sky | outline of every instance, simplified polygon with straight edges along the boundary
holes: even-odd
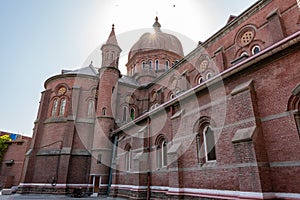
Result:
[[[204,41],[223,27],[230,15],[238,15],[256,2],[255,0],[125,0],[0,0],[0,89],[1,93],[0,108],[0,130],[32,137],[32,131],[37,115],[41,93],[44,89],[44,82],[50,77],[61,73],[61,69],[76,69],[87,65],[97,54],[101,55],[99,48],[107,39],[113,23],[115,24],[115,31],[118,38],[123,38],[119,43],[123,51],[120,66],[121,73],[125,73],[126,52],[147,28],[151,28],[157,15],[162,26],[162,31],[169,32],[177,36],[182,42],[186,54],[195,47],[198,41]],[[94,66],[99,67],[97,61]]]

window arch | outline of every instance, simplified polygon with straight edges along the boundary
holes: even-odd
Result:
[[[244,51],[240,54],[240,57],[247,56],[248,56],[248,52]]]
[[[171,93],[169,97],[170,100],[174,98],[175,98],[175,94],[173,93]]]
[[[103,109],[102,107],[102,115],[105,116],[106,116],[107,112],[107,110],[105,106]]]
[[[145,69],[146,67],[146,62],[144,60],[142,63],[142,69]]]
[[[200,84],[204,82],[204,80],[202,76],[201,76],[199,77],[198,78],[197,83]]]
[[[207,80],[211,78],[212,77],[212,73],[210,72],[206,74],[206,78]]]
[[[252,51],[251,49],[252,55],[254,55],[260,52],[260,50],[261,50],[259,45],[254,45],[256,46],[252,47]]]
[[[58,99],[54,99],[52,107],[52,111],[51,116],[55,116],[57,113],[58,103]]]
[[[166,60],[165,65],[166,70],[170,69],[169,68],[169,60]]]
[[[293,111],[293,112],[295,123],[298,133],[299,139],[300,137],[300,91],[300,84],[298,84],[294,90],[292,92],[292,96],[289,98],[288,103],[287,110],[289,111]]]
[[[157,147],[156,154],[156,159],[157,167],[158,169],[167,166],[167,142],[164,136],[163,135],[159,135],[158,137],[157,135],[156,141],[155,143]]]
[[[59,114],[60,116],[64,116],[65,114],[66,103],[66,99],[64,97],[62,100],[61,98],[60,105],[60,110]]]
[[[129,171],[130,170],[132,169],[132,151],[131,146],[130,144],[126,144],[124,151],[125,149],[125,170]]]
[[[159,61],[157,60],[155,60],[155,70],[158,71],[159,69]]]
[[[147,63],[149,63],[149,69],[152,69],[152,61],[151,60]]]

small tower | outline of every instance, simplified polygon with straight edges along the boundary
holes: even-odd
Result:
[[[111,32],[109,36],[109,37],[104,45],[103,44],[101,48],[102,54],[102,67],[113,67],[118,68],[118,63],[121,50],[121,49],[118,44],[115,34],[114,28],[114,24],[113,23]]]
[[[107,192],[107,186],[109,182],[109,175],[112,151],[113,147],[113,142],[110,137],[110,133],[113,129],[115,123],[114,118],[116,110],[114,103],[116,102],[118,81],[121,75],[118,66],[118,62],[121,49],[118,44],[115,34],[114,29],[114,25],[112,25],[112,29],[108,39],[105,44],[101,46],[102,56],[102,65],[99,70],[99,79],[96,114],[96,119],[95,124],[93,141],[91,153],[92,153],[92,158],[90,174],[94,184],[94,192],[99,192],[97,193],[103,194]]]

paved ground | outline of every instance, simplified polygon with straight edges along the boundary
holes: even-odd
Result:
[[[103,200],[126,200],[123,198],[113,198],[104,196],[92,197],[78,198],[74,198],[66,196],[60,195],[48,195],[44,194],[40,195],[38,194],[30,195],[26,195],[15,194],[11,195],[0,195],[0,200],[77,200],[75,199],[82,200]]]

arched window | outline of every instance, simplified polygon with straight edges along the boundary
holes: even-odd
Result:
[[[152,61],[149,61],[149,69],[152,69]]]
[[[102,155],[100,154],[98,154],[97,160],[97,164],[99,164],[99,166],[102,162],[101,158],[102,160]]]
[[[114,54],[115,54],[113,50],[111,53],[111,60],[113,60],[115,56]]]
[[[132,167],[132,152],[131,147],[128,143],[125,147],[125,152],[126,150],[125,155],[125,168],[128,172]]]
[[[197,143],[198,159],[199,163],[209,162],[212,161],[216,161],[216,160],[215,139],[213,130],[212,129],[210,125],[207,125],[203,128],[201,128],[197,136],[196,137]]]
[[[106,107],[102,108],[102,115],[105,116],[106,116],[107,112],[106,114],[106,108],[104,108]]]
[[[127,108],[125,105],[123,108],[123,120],[124,122],[127,121]]]
[[[200,84],[204,82],[204,80],[202,76],[201,75],[198,79],[198,84]]]
[[[300,83],[293,89],[292,94],[293,95],[289,98],[288,103],[287,109],[288,111],[292,111],[294,115],[295,123],[298,133],[299,139],[300,137],[300,91]]]
[[[132,108],[130,110],[130,116],[133,121],[135,118],[135,110],[136,109]]]
[[[109,51],[105,52],[105,57],[107,61],[109,58],[109,52],[107,52]]]
[[[207,73],[206,78],[207,80],[211,78],[212,77],[212,73],[208,72],[210,73]]]
[[[170,99],[169,97],[170,100],[174,98],[175,96],[172,92],[170,95]]]
[[[205,151],[206,161],[215,161],[216,159],[215,142],[214,136],[214,132],[213,132],[211,127],[210,126],[206,126],[204,129],[203,134],[204,139]]]
[[[169,61],[167,60],[165,64],[165,67],[167,71],[169,68]]]
[[[145,69],[146,68],[146,64],[144,60],[142,63],[142,69]]]
[[[254,55],[260,52],[261,48],[260,50],[260,46],[256,45],[252,48],[252,55]]]
[[[159,69],[159,61],[157,60],[155,60],[155,70],[158,71]]]
[[[194,130],[197,132],[196,139],[196,145],[198,161],[201,164],[208,162],[212,162],[216,161],[216,155],[215,142],[216,144],[214,133],[212,128],[210,124],[210,119],[206,117],[201,117],[197,125]]]
[[[114,93],[115,87],[113,85],[112,90],[112,95]]]
[[[167,165],[167,142],[165,140],[161,140],[158,145],[157,148],[157,168],[159,168],[166,167]]]
[[[58,103],[58,99],[56,99],[53,101],[52,112],[51,116],[55,116],[57,112]]]
[[[59,115],[62,116],[65,114],[66,100],[67,99],[62,99],[60,103],[60,110]]]
[[[93,100],[89,100],[88,105],[88,116],[90,117],[94,116],[95,107],[94,102]]]

